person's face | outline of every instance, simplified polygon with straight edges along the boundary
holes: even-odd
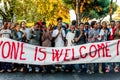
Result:
[[[94,24],[94,25],[95,30],[96,29],[98,28],[97,23]]]
[[[118,21],[116,24],[117,29],[118,28],[120,28],[120,23]]]
[[[70,28],[71,32],[74,32],[75,28],[76,27],[72,25]]]
[[[25,28],[26,27],[26,23],[24,22],[21,23],[22,28]]]
[[[89,28],[89,25],[86,25],[84,26],[86,30],[87,29]]]
[[[103,22],[102,25],[103,28],[107,28],[107,23],[105,22]]]
[[[8,27],[12,26],[11,25],[10,21],[8,24]]]
[[[17,31],[20,31],[20,25],[17,25],[16,28]]]
[[[112,29],[113,27],[114,29],[115,23],[115,22],[111,22],[110,24]]]
[[[62,23],[58,23],[58,29],[61,29],[62,25]]]
[[[84,30],[84,24],[80,24],[79,29],[80,30]]]
[[[62,23],[62,20],[58,20],[58,23]]]

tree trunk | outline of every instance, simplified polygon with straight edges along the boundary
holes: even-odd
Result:
[[[76,0],[76,15],[77,25],[79,25],[81,21],[80,16],[80,0]]]
[[[112,6],[113,0],[111,0],[110,5],[110,21],[112,21],[112,17],[113,7]]]

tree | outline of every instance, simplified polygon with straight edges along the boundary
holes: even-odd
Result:
[[[4,2],[2,1],[2,4],[4,4],[4,6],[0,9],[0,15],[2,15],[4,21],[11,21],[12,18],[14,14],[13,12],[13,7],[15,6],[10,4],[15,4],[15,2],[16,0],[13,1],[12,2],[9,0],[4,1]],[[11,6],[10,5],[11,5]]]
[[[56,22],[56,18],[61,16],[63,19],[63,21],[68,22],[70,21],[69,10],[66,6],[66,4],[65,6],[62,2],[62,0],[48,0],[44,1],[46,0],[42,0],[37,2],[39,3],[38,7],[38,12],[41,16],[41,19],[49,22],[50,23],[55,23]]]
[[[98,18],[103,18],[107,15],[109,14],[110,0],[80,0],[80,10],[79,8],[80,12],[81,19],[85,20],[83,19],[90,19],[95,18],[100,19]],[[75,10],[75,6],[76,6],[74,2],[76,0],[64,0],[62,1],[66,4],[70,4],[68,6],[70,10],[72,8]],[[113,12],[112,13],[116,10],[116,6],[114,9],[113,7]],[[72,7],[69,7],[71,4]],[[114,4],[115,3],[111,4],[114,5]]]
[[[112,19],[116,20],[120,20],[120,7],[118,7],[115,13],[117,16],[116,16]]]
[[[53,23],[55,22],[57,17],[61,16],[66,23],[66,21],[68,22],[70,21],[69,10],[66,6],[67,5],[63,4],[62,0],[4,0],[4,3],[9,2],[10,8],[11,9],[7,10],[7,5],[4,6],[5,8],[6,13],[3,11],[0,12],[1,16],[2,15],[5,20],[7,19],[11,20],[15,14],[16,19],[19,20],[25,20],[29,22],[35,22],[39,20],[43,21],[47,21],[51,23],[53,22]]]

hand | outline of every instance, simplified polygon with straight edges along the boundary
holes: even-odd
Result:
[[[61,35],[62,31],[62,30],[60,30],[59,32]]]
[[[120,35],[120,30],[119,32],[119,37]]]
[[[96,39],[101,36],[98,35],[93,37]]]
[[[74,40],[71,40],[71,43],[74,43]]]
[[[26,33],[25,33],[21,36],[24,37],[26,36]]]
[[[78,40],[78,38],[73,39],[75,40],[76,43]]]
[[[112,32],[108,32],[108,35],[112,34],[110,33]]]
[[[87,33],[85,31],[84,35],[87,36]]]

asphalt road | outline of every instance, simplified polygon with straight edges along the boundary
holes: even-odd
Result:
[[[0,80],[120,80],[120,73],[113,73],[115,72],[101,74],[97,73],[93,74],[89,75],[91,74],[81,73],[66,73],[62,72],[50,73],[24,73],[26,72],[22,73],[18,72],[10,73],[4,72],[6,73],[0,73]]]

